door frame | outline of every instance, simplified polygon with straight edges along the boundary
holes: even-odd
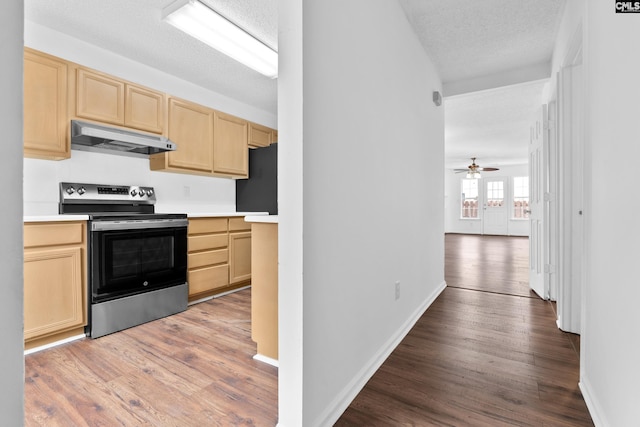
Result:
[[[583,74],[574,72],[582,63],[582,25],[579,25],[573,36],[566,56],[557,77],[556,91],[557,96],[558,180],[558,214],[559,218],[557,230],[558,244],[558,277],[557,324],[561,330],[578,334],[582,333],[583,302],[582,298],[586,277],[586,239],[584,223],[585,194],[590,190],[584,176],[585,159],[584,132],[584,108],[585,80]]]

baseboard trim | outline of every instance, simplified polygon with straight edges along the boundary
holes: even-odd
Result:
[[[600,406],[591,391],[592,387],[587,379],[583,377],[578,384],[591,417],[595,427],[605,427],[610,425],[605,421],[601,411]]]
[[[29,349],[24,351],[24,356],[61,345],[70,342],[86,338],[86,336],[83,332],[83,334],[76,335],[53,342],[36,347]]]
[[[414,312],[408,319],[386,343],[369,361],[334,399],[328,407],[317,419],[318,420],[310,425],[316,426],[326,426],[334,424],[380,367],[409,332],[424,313],[444,290],[447,283],[443,281],[425,301]]]
[[[279,361],[276,359],[271,358],[260,354],[254,354],[253,359],[273,366],[275,367],[279,367]]]

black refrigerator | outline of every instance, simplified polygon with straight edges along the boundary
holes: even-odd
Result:
[[[263,147],[249,150],[249,179],[236,179],[236,212],[267,212],[271,215],[278,215],[277,182],[277,142],[267,147]]]

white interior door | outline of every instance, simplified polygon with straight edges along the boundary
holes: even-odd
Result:
[[[531,127],[530,132],[529,157],[529,182],[530,196],[529,205],[530,235],[529,239],[530,247],[529,255],[530,263],[530,271],[529,280],[530,288],[539,296],[544,299],[549,299],[549,291],[545,273],[545,221],[544,196],[546,185],[545,167],[547,160],[547,155],[546,151],[548,135],[548,122],[546,104],[538,112],[535,122]]]
[[[506,178],[495,178],[491,179],[485,178],[483,212],[483,234],[498,235],[508,235],[508,220],[509,210],[506,202],[507,182]]]

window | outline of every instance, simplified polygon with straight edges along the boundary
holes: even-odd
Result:
[[[513,217],[516,219],[525,219],[529,218],[529,177],[514,177],[513,194]]]
[[[461,214],[462,218],[478,218],[478,179],[462,179]]]

